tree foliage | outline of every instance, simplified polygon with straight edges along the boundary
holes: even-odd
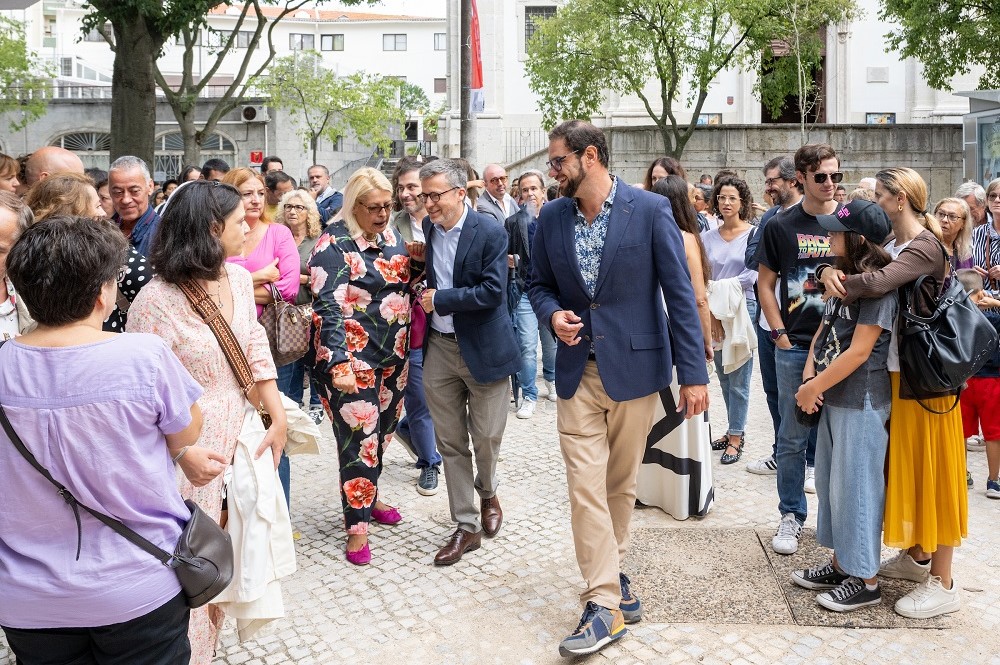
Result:
[[[421,86],[405,81],[399,82],[400,98],[399,104],[402,110],[409,114],[412,113],[423,115],[431,111],[431,105],[429,99]]]
[[[45,95],[48,81],[49,69],[38,60],[36,54],[28,49],[22,24],[8,17],[0,16],[0,102],[0,113],[9,113],[9,131],[16,131],[43,115],[46,110]]]
[[[787,37],[787,24],[780,19],[787,0],[568,0],[553,18],[541,21],[528,45],[527,67],[531,88],[539,95],[545,125],[550,126],[562,118],[588,118],[600,109],[608,92],[638,97],[661,134],[665,153],[679,158],[695,127],[712,83],[722,71],[735,66],[760,66],[760,53],[773,40]],[[692,116],[680,120],[675,106],[684,94]]]
[[[943,90],[951,90],[950,80],[953,76],[969,73],[973,67],[985,68],[978,85],[983,89],[996,89],[1000,70],[1000,51],[992,47],[1000,31],[1000,8],[995,2],[983,0],[883,0],[881,19],[898,24],[889,36],[889,44],[905,57],[914,57],[923,63],[925,77],[932,87]]]
[[[272,105],[297,112],[299,133],[305,147],[312,150],[314,164],[319,138],[326,138],[333,143],[352,132],[361,144],[387,149],[391,146],[390,128],[405,122],[405,114],[398,102],[400,81],[359,72],[346,76],[338,76],[332,71],[323,67],[321,55],[311,50],[294,55],[275,59],[267,75],[254,81],[269,97]]]

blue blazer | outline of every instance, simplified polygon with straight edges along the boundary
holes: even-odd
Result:
[[[557,310],[572,310],[582,319],[581,341],[573,347],[559,341],[556,360],[556,385],[559,398],[571,398],[577,390],[593,343],[598,370],[607,395],[615,401],[626,401],[654,393],[670,385],[675,365],[680,385],[708,384],[702,332],[681,235],[667,198],[634,188],[619,180],[611,211],[595,292],[590,295],[579,268],[574,231],[576,221],[574,201],[565,197],[543,205],[532,247],[532,277],[528,295],[540,323],[551,330],[551,317]],[[669,321],[664,309],[664,298],[669,312]]]
[[[454,265],[453,288],[436,291],[434,295],[435,310],[442,315],[452,315],[461,356],[475,380],[481,383],[492,383],[516,373],[520,368],[520,352],[507,308],[507,257],[508,237],[504,227],[490,217],[469,209],[460,234]],[[438,289],[433,262],[436,235],[429,217],[424,217],[423,226],[426,242],[425,257],[428,288]],[[430,330],[432,317],[428,316],[427,335]]]

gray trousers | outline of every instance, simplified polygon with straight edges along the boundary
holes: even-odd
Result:
[[[423,378],[426,400],[434,426],[437,448],[442,457],[452,519],[464,530],[474,533],[481,531],[480,509],[475,494],[484,499],[496,495],[496,464],[508,414],[508,379],[486,384],[479,383],[472,376],[462,358],[456,341],[438,336],[432,330],[425,345]],[[473,469],[473,454],[475,458],[476,474]]]

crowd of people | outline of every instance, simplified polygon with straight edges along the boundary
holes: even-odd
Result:
[[[388,177],[373,168],[360,168],[338,192],[325,165],[313,165],[301,187],[277,157],[267,157],[259,170],[211,160],[156,186],[143,159],[120,156],[106,172],[85,168],[75,153],[49,146],[17,159],[0,154],[0,341],[0,407],[25,445],[82,504],[106,512],[170,551],[189,517],[183,499],[193,499],[211,518],[226,524],[233,461],[246,419],[260,409],[271,416],[255,455],[275,468],[263,482],[290,512],[291,482],[285,397],[318,424],[328,418],[336,443],[347,562],[363,567],[378,555],[368,525],[400,523],[404,516],[379,489],[386,448],[395,440],[414,458],[418,494],[435,495],[443,471],[453,526],[432,562],[452,566],[503,529],[497,467],[511,401],[516,419],[533,418],[539,398],[557,402],[557,427],[567,478],[574,545],[584,584],[580,622],[558,646],[564,657],[594,653],[622,637],[643,612],[623,567],[636,500],[684,516],[708,512],[711,481],[693,503],[656,466],[656,447],[671,437],[693,456],[719,451],[721,466],[741,461],[747,445],[771,448],[745,470],[777,478],[776,553],[795,553],[808,510],[806,493],[818,494],[817,539],[833,556],[791,576],[829,610],[843,612],[881,603],[879,576],[918,582],[894,607],[900,615],[920,619],[956,611],[962,602],[952,575],[952,554],[968,533],[966,453],[986,449],[986,496],[1000,499],[1000,358],[992,357],[961,393],[916,400],[900,377],[898,342],[901,296],[920,275],[931,298],[957,278],[996,327],[1000,317],[1000,178],[984,189],[972,182],[930,207],[926,183],[913,169],[886,167],[848,192],[836,150],[816,143],[764,163],[763,206],[744,177],[728,168],[691,183],[680,161],[656,158],[635,187],[612,174],[604,132],[584,121],[567,121],[550,132],[546,171],[527,170],[511,180],[502,165],[487,164],[480,175],[466,160],[406,157]],[[0,459],[12,472],[0,495],[11,509],[0,515],[0,623],[19,662],[67,662],[91,653],[98,662],[211,663],[224,617],[224,603],[188,610],[175,574],[61,497],[24,460],[4,432]],[[312,311],[308,350],[292,362],[277,365],[261,313],[281,300]],[[775,434],[772,442],[746,440],[754,363],[758,368]],[[710,375],[722,387],[721,436],[711,436],[707,416]],[[242,379],[231,358],[235,352],[250,369]],[[880,562],[881,543],[900,552]]]

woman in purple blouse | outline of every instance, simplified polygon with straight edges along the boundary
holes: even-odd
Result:
[[[203,421],[196,401],[203,391],[160,338],[153,335],[103,332],[102,323],[116,304],[116,281],[126,261],[128,242],[115,227],[79,217],[53,217],[26,230],[7,258],[8,274],[38,325],[36,329],[0,347],[0,401],[14,431],[43,467],[81,503],[119,519],[159,547],[172,552],[190,515],[179,493],[172,457],[193,484],[206,485],[224,469],[226,458],[195,446]],[[85,512],[71,508],[44,477],[22,457],[5,432],[0,429],[0,467],[6,471],[0,489],[0,624],[18,663],[27,665],[57,662],[183,664],[189,663],[188,610],[175,572]]]

